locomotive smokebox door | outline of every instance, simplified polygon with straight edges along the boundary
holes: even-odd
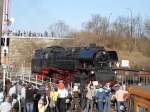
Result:
[[[115,80],[115,73],[112,71],[101,71],[99,70],[95,72],[95,74],[96,80],[101,81],[105,81],[103,82],[111,80]]]
[[[88,80],[89,76],[85,73],[80,73],[82,74],[74,74],[74,82],[82,84],[86,84]]]

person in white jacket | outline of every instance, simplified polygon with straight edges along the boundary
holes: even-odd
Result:
[[[15,84],[13,85],[12,86],[9,90],[9,96],[12,96],[13,94],[17,94],[16,91],[16,85]]]
[[[6,97],[5,100],[5,102],[1,103],[0,108],[0,112],[12,112],[12,106],[10,102],[10,97]]]
[[[0,88],[0,105],[3,101],[4,97],[3,92],[3,88]]]
[[[21,102],[21,112],[26,112],[25,103],[26,94],[26,90],[25,86],[27,85],[23,84],[21,90],[20,100]]]
[[[66,105],[65,104],[67,96],[68,96],[68,92],[66,88],[65,90],[65,86],[64,83],[59,83],[58,87],[59,85],[58,90],[58,104],[59,102],[58,109],[59,107],[59,112],[66,112],[66,107],[65,109]]]

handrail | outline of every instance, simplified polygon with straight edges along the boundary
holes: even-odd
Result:
[[[131,86],[129,88],[128,86],[128,91],[130,94],[138,96],[142,98],[150,100],[150,88],[143,87]]]
[[[130,68],[118,67],[120,68],[112,68],[112,70],[116,71],[114,70],[118,71],[121,70],[119,71],[124,71],[137,72],[145,72],[150,73],[150,69],[142,69]]]

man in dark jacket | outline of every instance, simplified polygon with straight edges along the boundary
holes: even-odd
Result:
[[[80,93],[78,87],[76,87],[78,88],[74,87],[72,98],[71,105],[71,112],[81,112],[82,110],[81,106],[80,105]]]
[[[28,85],[26,91],[26,100],[25,98],[26,108],[27,112],[33,112],[34,98],[34,90],[31,85]]]

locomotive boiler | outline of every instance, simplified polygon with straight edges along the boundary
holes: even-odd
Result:
[[[43,79],[45,80],[50,78],[52,82],[56,83],[60,80],[62,80],[66,83],[75,82],[84,83],[90,80],[94,80],[104,82],[115,80],[115,74],[112,68],[114,65],[114,63],[118,61],[118,57],[116,51],[106,51],[104,47],[96,46],[95,44],[91,44],[87,47],[69,47],[65,48],[60,46],[54,46],[48,47],[44,49],[36,49],[34,55],[32,59],[32,73],[33,75],[37,75],[38,79]]]

